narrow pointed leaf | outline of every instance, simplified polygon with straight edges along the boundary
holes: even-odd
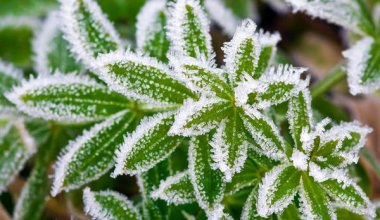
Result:
[[[170,134],[179,134],[184,136],[199,135],[203,134],[209,131],[219,125],[223,119],[229,116],[232,110],[232,104],[228,101],[217,98],[209,98],[203,96],[196,101],[192,100],[188,100],[180,109],[178,113],[175,118],[175,122],[170,130]]]
[[[286,147],[283,139],[280,135],[278,130],[273,123],[267,118],[263,115],[257,111],[250,109],[246,109],[245,111],[241,109],[240,112],[240,117],[242,118],[243,122],[245,128],[255,141],[264,154],[270,158],[276,160],[286,160],[286,156],[285,151]]]
[[[144,172],[150,169],[160,162],[167,158],[176,148],[182,140],[182,138],[178,136],[168,136],[167,134],[174,121],[174,116],[173,112],[168,112],[149,117],[142,121],[133,133],[129,134],[117,152],[116,160],[116,167],[113,176],[116,176],[122,174],[136,174]]]
[[[231,41],[225,44],[225,46],[223,49],[225,53],[225,61],[229,74],[230,83],[234,86],[239,82],[242,81],[245,73],[249,74],[253,74],[255,69],[257,65],[258,59],[257,60],[259,49],[258,40],[255,35],[256,25],[252,20],[247,19],[238,27]]]
[[[370,34],[374,34],[374,25],[365,4],[360,0],[344,1],[324,0],[326,1],[316,0],[285,0],[292,5],[295,11],[304,11],[311,16],[320,18],[325,19],[330,22],[340,25],[358,33],[363,34],[363,33]]]
[[[226,181],[230,182],[234,174],[240,172],[242,168],[247,157],[247,152],[249,144],[245,135],[243,122],[239,115],[235,112],[232,117],[226,119],[217,129],[210,144],[212,147],[212,157],[215,162],[217,166],[223,173]]]
[[[223,179],[223,175],[218,169],[214,169],[212,165],[213,163],[211,156],[211,147],[209,144],[209,138],[207,135],[192,137],[189,149],[189,170],[190,178],[194,188],[195,196],[199,204],[205,211],[209,216],[218,211],[221,202],[223,198],[225,188],[225,184]]]
[[[38,74],[49,74],[53,73],[57,71],[64,73],[68,73],[81,70],[81,67],[72,56],[69,50],[69,46],[67,41],[63,38],[63,34],[60,30],[60,18],[58,12],[54,11],[49,13],[43,25],[42,29],[35,37],[33,41],[34,63],[34,68]]]
[[[141,10],[137,18],[137,34],[136,38],[137,42],[137,46],[140,51],[142,51],[151,57],[154,57],[164,62],[167,61],[167,53],[169,49],[170,43],[166,33],[167,16],[165,10],[165,0],[159,0],[157,1],[148,1]]]
[[[0,192],[2,192],[14,178],[17,174],[23,167],[25,163],[29,158],[36,150],[35,142],[26,129],[22,121],[18,121],[13,123],[9,129],[8,128],[4,136],[0,135]]]
[[[64,31],[65,39],[71,44],[71,51],[83,62],[91,68],[93,60],[100,54],[109,53],[109,52],[118,50],[123,48],[122,42],[118,34],[110,22],[102,12],[96,1],[92,0],[61,0],[62,28],[63,33]]]
[[[217,96],[223,99],[231,100],[233,96],[233,92],[229,86],[222,78],[223,72],[215,68],[208,63],[196,60],[194,58],[184,57],[179,59],[176,57],[171,57],[170,62],[180,74],[184,82],[186,82],[188,87],[193,91],[200,94],[208,94],[211,96]]]
[[[336,215],[330,202],[326,194],[319,184],[313,180],[314,179],[306,174],[303,174],[302,177],[300,191],[301,209],[304,216],[308,219],[336,219]]]
[[[271,171],[267,172],[262,181],[259,187],[259,192],[258,196],[257,209],[258,214],[263,217],[267,217],[273,213],[277,213],[283,210],[290,204],[298,190],[300,182],[301,174],[296,168],[290,165],[283,164],[273,168]]]
[[[34,117],[40,117],[46,119],[55,120],[64,123],[79,123],[99,120],[130,107],[130,101],[120,94],[110,91],[103,86],[93,81],[86,77],[81,77],[71,74],[65,75],[57,74],[52,76],[42,76],[23,83],[19,86],[14,88],[11,92],[7,94],[7,98],[16,105],[18,109]]]
[[[154,59],[137,55],[131,52],[124,53],[113,53],[102,56],[97,62],[98,68],[98,72],[103,80],[113,89],[124,95],[143,101],[156,104],[181,104],[186,98],[193,97],[193,95],[189,89],[175,78],[173,73],[168,67]]]
[[[89,188],[85,188],[83,193],[83,197],[85,210],[93,219],[97,219],[122,220],[126,219],[135,220],[140,220],[142,219],[136,208],[133,205],[126,197],[118,193],[113,191],[109,191],[93,192]]]
[[[179,0],[172,6],[171,13],[168,24],[168,35],[171,40],[172,49],[177,52],[184,55],[196,58],[211,58],[212,51],[211,42],[211,38],[209,34],[209,23],[204,12],[204,10],[200,5],[199,0]]]
[[[302,218],[301,214],[295,203],[293,202],[282,212],[278,215],[277,216],[279,220],[286,220],[290,219],[295,220],[301,220]]]
[[[13,86],[18,85],[21,81],[23,76],[21,71],[17,69],[12,65],[4,62],[0,60],[0,80],[1,84],[0,91],[0,108],[3,106],[9,105],[11,104],[7,98],[3,95],[7,92],[10,91]]]
[[[375,210],[369,199],[358,185],[351,180],[341,179],[330,179],[320,183],[322,187],[328,194],[332,198],[336,201],[340,203],[344,207],[349,210],[355,213],[371,217],[375,217]]]
[[[156,199],[161,199],[166,201],[167,203],[176,205],[192,203],[196,201],[195,197],[192,183],[188,172],[186,171],[177,174],[168,178],[159,185],[158,189],[152,192],[152,197]]]
[[[308,150],[303,148],[303,144],[301,140],[302,131],[311,132],[312,120],[311,103],[311,99],[308,91],[300,91],[297,96],[291,98],[289,102],[289,106],[287,116],[289,122],[289,126],[292,133],[292,137],[295,143],[295,147],[299,150]]]
[[[258,61],[257,66],[255,70],[255,74],[256,76],[260,76],[265,73],[268,67],[271,63],[277,50],[276,46],[279,41],[280,41],[280,37],[279,34],[275,33],[276,34],[271,34],[266,32],[262,32],[262,30],[261,29],[259,33],[257,33],[257,34],[260,46],[260,51],[258,55]]]
[[[355,95],[364,93],[365,94],[372,93],[380,88],[380,70],[379,66],[380,62],[380,44],[373,39],[374,38],[366,37],[359,41],[354,44],[351,48],[343,52],[343,56],[347,59],[347,66],[348,82],[351,94]]]
[[[135,115],[128,111],[123,111],[110,117],[105,121],[94,126],[89,130],[85,132],[74,141],[71,142],[61,154],[59,159],[56,165],[52,191],[52,195],[54,196],[64,189],[66,191],[78,188],[84,184],[97,179],[112,168],[114,164],[114,153],[118,146],[123,143],[124,137],[128,132],[132,131],[135,126]]]

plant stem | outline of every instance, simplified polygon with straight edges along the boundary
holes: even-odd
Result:
[[[322,95],[328,91],[338,83],[343,80],[346,76],[346,71],[342,69],[342,64],[343,63],[339,64],[324,78],[311,87],[311,95],[313,99],[318,97]]]
[[[366,148],[362,148],[360,152],[362,157],[367,161],[373,170],[376,174],[379,180],[380,178],[380,165],[376,157]]]

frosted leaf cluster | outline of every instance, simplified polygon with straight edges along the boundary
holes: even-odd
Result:
[[[306,219],[328,217],[334,219],[336,214],[334,203],[360,215],[374,216],[373,206],[363,191],[347,173],[348,166],[358,162],[360,149],[364,146],[366,135],[372,130],[355,122],[333,124],[327,119],[314,124],[310,96],[308,91],[309,77],[302,75],[307,69],[273,63],[277,44],[280,40],[279,34],[261,31],[249,18],[239,23],[230,9],[225,8],[221,0],[180,0],[176,1],[152,0],[147,2],[138,16],[136,49],[121,37],[94,0],[61,0],[59,12],[52,12],[48,15],[40,33],[34,39],[34,67],[38,75],[24,79],[22,72],[0,61],[0,79],[5,83],[0,89],[0,146],[4,153],[0,157],[0,192],[9,184],[8,180],[16,175],[36,149],[36,144],[26,128],[24,118],[48,121],[52,139],[56,133],[55,127],[66,128],[73,125],[86,127],[61,150],[57,158],[52,152],[39,150],[35,169],[16,209],[21,211],[28,203],[28,199],[41,184],[48,191],[48,166],[54,160],[54,173],[50,192],[52,196],[82,187],[108,174],[114,178],[123,175],[136,175],[142,196],[135,202],[114,191],[92,191],[87,186],[83,191],[84,211],[95,219],[166,219],[174,205],[198,204],[207,219],[234,219],[225,205],[230,197],[244,189],[251,190],[241,213],[241,219],[255,219],[275,214],[281,216],[290,206]],[[209,16],[233,38],[223,46],[225,65],[217,66],[211,41]],[[285,106],[290,136],[286,139],[284,133],[271,113]],[[187,168],[177,168],[175,150],[186,152],[180,159],[188,161]],[[370,57],[358,54],[363,59],[355,59],[356,65],[351,71],[363,71],[362,64]],[[290,1],[300,9],[309,11],[304,1]],[[57,60],[56,49],[58,45],[65,45],[63,56]],[[322,6],[319,17],[327,16],[326,8]],[[366,41],[357,47],[371,47],[371,41]],[[350,9],[351,5],[344,1],[339,2]],[[351,58],[354,52],[347,51],[346,56]],[[181,215],[191,218],[183,209]],[[343,17],[348,13],[342,12],[338,17]],[[297,196],[299,203],[292,202]],[[13,158],[11,164],[6,158]],[[45,159],[44,154],[52,158]],[[312,1],[319,6],[320,2]]]

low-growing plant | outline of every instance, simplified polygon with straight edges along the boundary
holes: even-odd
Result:
[[[335,118],[329,118],[312,108],[312,98],[309,91],[310,77],[304,68],[276,62],[279,34],[262,31],[250,18],[239,22],[238,17],[219,0],[151,0],[144,5],[137,17],[136,42],[125,41],[95,0],[61,0],[59,11],[50,11],[33,42],[35,74],[27,74],[4,62],[0,63],[1,86],[0,91],[0,192],[4,191],[36,151],[34,163],[28,179],[17,200],[13,214],[13,219],[40,219],[46,198],[50,197],[67,200],[74,213],[83,206],[83,210],[94,219],[327,219],[345,219],[345,214],[361,219],[376,218],[376,208],[362,188],[354,169],[367,137],[372,129],[356,121],[342,122]],[[297,10],[305,10],[315,16],[331,18],[333,22],[351,27],[356,31],[371,36],[375,35],[373,23],[360,1],[348,2],[290,1]],[[348,60],[351,93],[372,91],[376,83],[376,55],[368,56],[368,50],[361,50],[362,55],[355,53],[360,49],[352,49],[344,53]],[[221,48],[225,55],[223,65],[217,62],[212,41],[209,16],[232,39]],[[123,194],[124,190],[132,187],[135,180],[140,193]],[[344,8],[344,12],[332,12],[332,6]],[[371,52],[376,53],[376,42],[371,40]],[[354,48],[362,48],[360,41]],[[137,177],[128,180],[125,175]],[[78,192],[82,200],[78,205]]]

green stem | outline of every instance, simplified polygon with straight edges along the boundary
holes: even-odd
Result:
[[[367,161],[377,176],[379,180],[380,178],[380,166],[379,162],[375,156],[366,148],[362,148],[360,152],[362,157]]]
[[[318,97],[322,95],[328,91],[338,83],[342,81],[346,76],[346,71],[342,69],[342,64],[340,64],[336,67],[324,78],[311,87],[311,95],[313,99]]]

